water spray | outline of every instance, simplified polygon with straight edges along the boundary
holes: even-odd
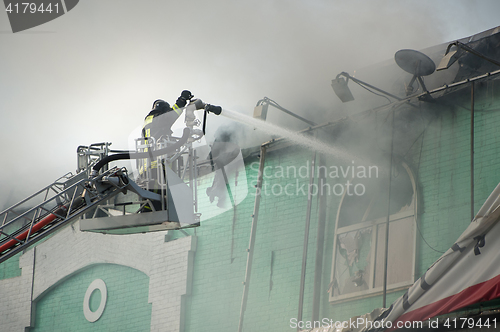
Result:
[[[354,159],[360,159],[352,155],[343,149],[326,144],[320,140],[309,137],[286,128],[257,119],[244,114],[226,109],[225,109],[220,113],[223,116],[244,124],[253,126],[253,127],[272,135],[277,135],[305,147],[310,148],[316,151],[341,158],[346,161],[350,161]]]

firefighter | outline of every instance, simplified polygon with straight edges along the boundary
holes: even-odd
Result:
[[[189,90],[183,90],[173,107],[170,107],[169,103],[160,99],[154,101],[152,109],[145,118],[141,136],[145,139],[145,143],[148,143],[148,138],[154,137],[155,142],[172,134],[171,127],[182,113],[182,108],[194,97]],[[139,168],[139,172],[141,177],[149,182],[149,189],[156,189],[157,171],[157,164],[156,160],[144,159]],[[145,179],[148,168],[150,171],[150,175],[149,179]],[[143,151],[148,152],[147,148]]]
[[[148,143],[148,138],[153,137],[155,142],[159,142],[161,138],[165,138],[169,136],[173,133],[171,127],[183,112],[182,108],[194,97],[189,90],[184,90],[171,108],[169,103],[160,99],[153,101],[152,109],[145,118],[142,133],[145,143]],[[157,160],[148,158],[141,161],[139,169],[140,178],[146,181],[149,190],[159,194],[163,191],[159,189],[157,172],[158,165]],[[152,202],[156,211],[161,210],[162,206],[161,202],[157,201]],[[151,212],[152,210],[148,203],[141,210],[141,212]],[[145,148],[143,152],[147,152],[149,148]],[[149,176],[147,174],[150,169]]]

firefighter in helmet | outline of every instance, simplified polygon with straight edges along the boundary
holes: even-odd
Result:
[[[170,107],[169,103],[160,99],[154,101],[151,112],[145,117],[142,133],[143,138],[155,137],[156,141],[162,136],[168,136],[172,134],[171,127],[173,124],[182,113],[182,108],[186,106],[187,101],[189,101],[194,97],[189,90],[183,90],[180,97],[179,97],[173,107]]]
[[[153,137],[156,142],[171,135],[172,133],[171,127],[182,113],[182,108],[186,106],[187,102],[191,100],[194,97],[189,90],[184,90],[174,105],[170,107],[169,103],[160,99],[154,101],[152,109],[145,118],[142,132],[142,136],[147,144],[149,138]],[[139,168],[140,175],[144,178],[147,169],[151,170],[151,176],[149,180],[153,180],[156,182],[156,173],[157,164],[156,160],[144,159]],[[148,151],[146,147],[145,152]]]

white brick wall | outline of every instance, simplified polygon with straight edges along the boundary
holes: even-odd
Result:
[[[127,266],[141,271],[150,277],[149,300],[152,305],[151,331],[182,331],[182,298],[189,290],[192,268],[191,255],[196,249],[196,240],[192,236],[165,243],[164,238],[166,232],[128,235],[106,235],[79,231],[79,221],[63,229],[46,241],[21,256],[20,262],[21,276],[0,281],[0,332],[24,331],[25,327],[30,325],[31,297],[33,274],[33,258],[35,258],[35,270],[32,297],[35,301],[70,276],[93,264],[108,263]]]
[[[188,293],[189,289],[191,270],[190,251],[194,251],[196,245],[195,240],[191,237],[187,237],[168,243],[164,243],[164,250],[153,252],[151,259],[152,264],[150,277],[149,300],[152,306],[151,331],[158,331],[167,332],[182,331],[182,297]]]
[[[30,322],[32,280],[33,274],[33,261],[34,255],[32,249],[29,252],[21,256],[19,265],[22,270],[21,276],[4,280],[0,280],[0,332],[20,331],[24,331],[26,326],[29,326]]]

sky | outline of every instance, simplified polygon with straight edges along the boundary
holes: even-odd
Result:
[[[173,104],[182,90],[187,89],[203,101],[250,116],[258,100],[266,96],[288,109],[311,119],[322,120],[342,114],[342,106],[330,87],[331,80],[342,71],[350,72],[392,59],[396,51],[406,48],[417,50],[465,37],[499,26],[500,1],[496,0],[349,0],[294,0],[212,1],[190,0],[181,1],[149,0],[142,1],[120,0],[81,0],[75,8],[55,20],[23,32],[12,33],[6,12],[0,10],[0,211],[13,204],[68,172],[76,172],[76,147],[99,142],[112,142],[113,149],[128,149],[128,137],[143,121],[155,99],[164,99]],[[221,126],[230,126],[230,119],[210,115],[208,131],[210,136]],[[269,121],[294,126],[281,112],[271,110]]]

